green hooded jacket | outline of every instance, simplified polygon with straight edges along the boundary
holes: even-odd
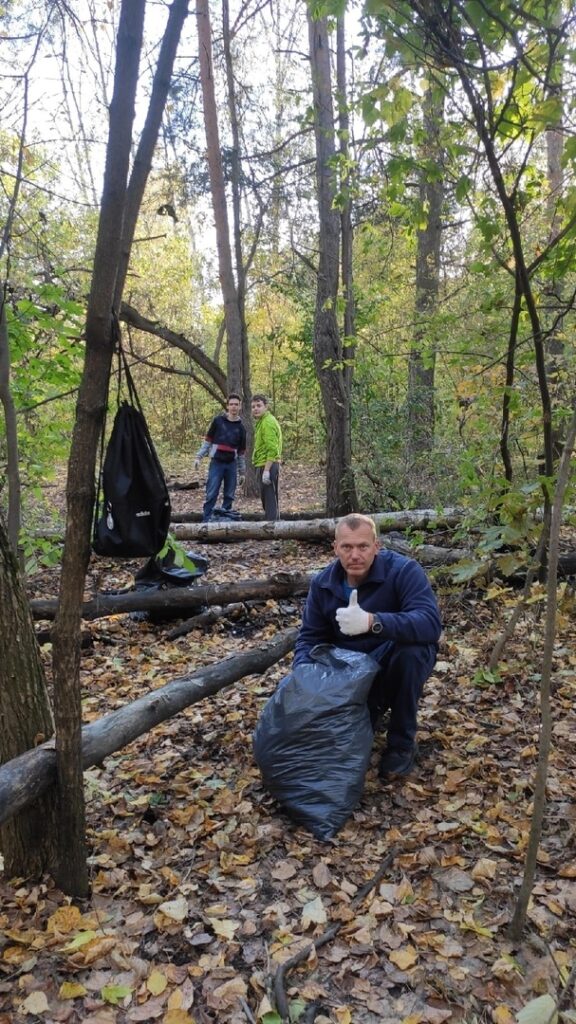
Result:
[[[259,467],[264,466],[267,461],[279,461],[282,453],[282,432],[278,422],[271,412],[267,411],[255,422],[254,433],[254,443],[252,459],[254,466]]]

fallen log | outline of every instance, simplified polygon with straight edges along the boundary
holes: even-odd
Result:
[[[297,629],[288,629],[278,635],[275,640],[256,649],[230,656],[215,664],[198,670],[188,676],[179,678],[96,721],[85,726],[82,731],[82,760],[84,769],[102,762],[104,758],[121,749],[138,737],[184,709],[215,693],[248,675],[260,674],[291,651],[294,645],[297,633]],[[0,766],[0,826],[32,803],[56,782],[55,740],[51,740]]]
[[[181,587],[162,590],[138,590],[116,594],[98,594],[90,600],[83,602],[82,617],[91,620],[101,617],[144,610],[159,612],[181,608],[185,611],[206,606],[239,603],[260,598],[264,600],[307,593],[313,574],[279,572],[266,579],[239,581],[235,583],[217,584],[195,584],[189,588]],[[50,620],[55,617],[58,604],[57,599],[38,598],[29,602],[33,618]]]
[[[286,520],[249,522],[245,521],[220,521],[176,526],[173,532],[177,540],[209,543],[214,542],[237,542],[245,540],[305,540],[314,542],[326,539],[333,539],[338,518],[327,518],[307,521],[302,519],[293,521]],[[428,529],[454,525],[460,521],[462,514],[461,510],[453,509],[445,509],[439,513],[434,510],[410,510],[399,512],[383,512],[375,513],[371,516],[380,532],[411,528],[418,529]]]
[[[326,511],[318,509],[313,511],[285,512],[281,514],[280,521],[306,521],[326,518]],[[202,522],[202,512],[183,512],[179,513],[172,511],[171,518],[171,523],[198,523]],[[245,512],[240,510],[241,517],[240,520],[229,520],[232,522],[265,522],[263,512]]]
[[[446,548],[429,544],[420,545],[415,548],[409,544],[402,535],[390,534],[381,538],[382,547],[395,551],[419,562],[424,566],[431,567],[446,565],[451,565],[471,556],[471,551],[467,549],[453,548]]]
[[[187,634],[196,629],[203,629],[213,624],[220,619],[232,616],[237,617],[246,610],[246,606],[240,603],[226,605],[224,607],[216,605],[197,615],[171,630],[165,636],[166,640],[176,639]]]

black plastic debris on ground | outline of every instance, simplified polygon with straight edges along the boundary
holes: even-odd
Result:
[[[180,566],[176,564],[174,551],[170,549],[165,555],[151,557],[134,575],[134,591],[153,591],[177,588],[187,588],[194,585],[195,581],[207,572],[210,562],[205,556],[193,551],[186,551],[185,556],[188,564]],[[190,616],[190,609],[178,606],[168,609],[131,612],[130,617],[135,621],[147,621],[154,624]]]

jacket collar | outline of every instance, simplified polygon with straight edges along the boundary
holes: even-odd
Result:
[[[382,583],[387,579],[389,572],[390,552],[381,549],[376,555],[366,578],[360,586],[375,583]],[[345,580],[345,574],[339,559],[335,559],[327,568],[327,573],[326,577],[322,582],[321,586],[337,594],[341,593],[342,586]]]

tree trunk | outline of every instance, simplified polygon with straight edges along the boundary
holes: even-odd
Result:
[[[337,21],[337,76],[339,139],[339,150],[344,170],[341,185],[342,198],[341,213],[341,277],[344,300],[344,310],[343,327],[344,332],[343,353],[343,372],[348,400],[351,401],[351,391],[353,368],[355,353],[355,305],[353,281],[353,240],[351,186],[349,141],[350,133],[350,122],[348,110],[347,64],[345,28],[345,19],[343,14]]]
[[[86,324],[86,349],[84,369],[79,392],[67,477],[67,522],[62,562],[60,598],[54,633],[54,696],[57,737],[57,762],[60,815],[59,836],[61,849],[55,879],[64,892],[85,896],[89,888],[86,860],[85,829],[81,751],[81,701],[79,681],[81,603],[90,550],[90,535],[95,494],[94,483],[97,448],[103,425],[114,340],[112,310],[121,253],[123,223],[145,6],[144,0],[123,1],[118,32],[114,90],[110,111],[110,120],[103,193]]]
[[[258,599],[280,598],[307,593],[312,574],[294,573],[279,573],[270,579],[241,581],[236,583],[216,584],[195,584],[188,588],[174,588],[152,591],[130,591],[115,595],[102,594],[81,604],[80,611],[83,618],[91,620],[105,616],[143,610],[159,612],[181,609],[183,616],[208,605],[219,605]],[[30,602],[30,609],[34,618],[43,620],[55,618],[58,602],[53,599],[35,599]]]
[[[530,898],[533,888],[546,803],[546,788],[552,733],[551,685],[557,624],[557,576],[559,553],[559,541],[565,493],[570,479],[570,464],[576,436],[576,402],[573,402],[573,414],[560,464],[552,508],[550,534],[549,563],[546,594],[546,614],[544,644],[540,677],[540,728],[538,761],[535,778],[531,824],[522,883],[510,928],[510,934],[513,941],[519,943],[524,929]]]
[[[10,350],[6,311],[7,285],[4,281],[0,287],[0,402],[3,406],[6,440],[6,450],[8,493],[8,513],[7,524],[9,541],[16,556],[18,551],[21,517],[21,488],[19,468],[19,450],[15,407],[10,386]]]
[[[554,407],[553,436],[554,457],[557,461],[561,456],[565,431],[565,422],[562,416],[562,406],[567,407],[571,397],[570,387],[566,383],[566,356],[564,339],[564,317],[567,307],[563,294],[562,280],[553,279],[544,283],[544,291],[546,295],[547,320],[551,327],[547,343],[548,369],[552,399]],[[562,224],[562,204],[564,189],[562,160],[564,151],[563,99],[564,93],[563,87],[565,46],[561,44],[555,52],[555,58],[550,71],[550,81],[548,89],[548,100],[557,100],[558,106],[556,113],[546,131],[546,148],[548,185],[547,208],[549,223],[549,242],[553,243],[559,235]],[[555,15],[556,28],[559,34],[562,20],[562,9],[560,5]]]
[[[337,305],[339,278],[340,218],[334,207],[336,189],[334,163],[335,149],[329,43],[326,18],[315,21],[309,10],[308,17],[316,150],[316,173],[319,214],[319,255],[314,332],[314,360],[321,391],[326,425],[327,442],[326,459],[326,507],[329,515],[342,515],[355,510],[358,506],[351,460],[350,419],[350,403],[345,378],[342,343],[337,320]]]
[[[175,0],[171,8],[158,60],[148,112],[127,189],[145,5],[144,0],[124,0],[121,7],[103,193],[86,323],[86,352],[68,468],[66,533],[63,554],[59,604],[54,633],[54,682],[60,815],[59,827],[60,853],[55,879],[65,892],[81,895],[88,891],[84,836],[84,807],[80,741],[81,715],[79,679],[81,606],[87,566],[90,553],[90,537],[95,495],[94,480],[98,442],[103,428],[112,354],[116,337],[116,322],[139,206],[151,164],[153,152],[169,86],[176,49],[187,10],[186,0]]]
[[[34,634],[32,619],[14,555],[10,548],[0,516],[0,663],[2,667],[0,685],[0,762],[4,764],[52,736],[53,725],[43,668]],[[0,829],[0,845],[4,859],[4,869],[7,876],[39,876],[52,865],[55,857],[54,838],[56,834],[55,819],[55,794],[51,793],[39,800]]]
[[[82,728],[82,765],[84,769],[92,765],[101,763],[104,758],[122,748],[157,725],[197,702],[216,693],[247,675],[260,674],[289,653],[294,646],[297,630],[289,629],[277,635],[275,639],[257,649],[230,656],[218,663],[198,670],[189,676],[176,679],[162,687],[152,691],[136,701]],[[56,761],[53,744],[43,744],[0,767],[0,826],[40,797],[56,782]]]
[[[209,0],[197,0],[196,9],[200,72],[203,99],[204,121],[212,203],[215,224],[220,285],[223,298],[227,340],[227,376],[228,390],[242,393],[242,326],[238,298],[237,286],[234,278],[228,216],[215,93]]]
[[[422,209],[426,211],[426,226],[417,232],[415,317],[416,325],[409,358],[407,402],[407,441],[411,464],[415,462],[420,483],[414,482],[420,496],[427,497],[432,488],[432,481],[422,487],[423,460],[417,457],[432,453],[434,440],[435,396],[434,386],[435,376],[436,340],[430,324],[438,303],[441,242],[441,216],[444,192],[443,178],[430,178],[426,171],[426,163],[433,160],[436,166],[441,160],[440,130],[443,120],[444,94],[433,82],[428,84],[423,100],[423,126],[425,142],[420,153],[424,165],[421,171],[420,198]]]

